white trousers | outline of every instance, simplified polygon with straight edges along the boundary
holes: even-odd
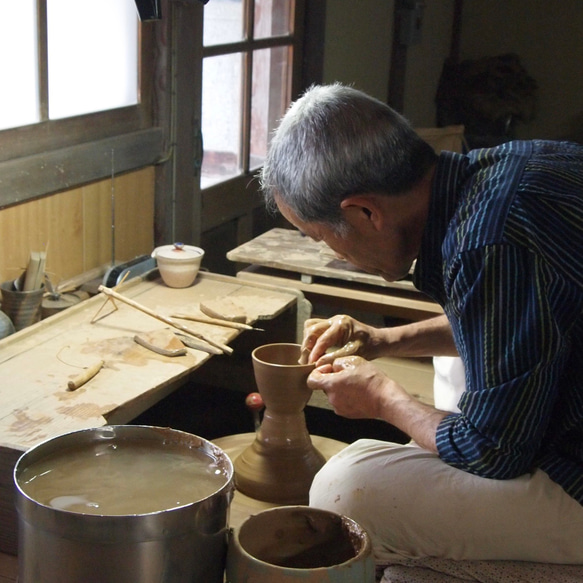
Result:
[[[420,558],[437,557],[460,560],[510,560],[573,564],[583,564],[583,506],[570,497],[541,470],[512,480],[496,480],[478,477],[448,466],[435,455],[413,444],[401,445],[375,440],[363,439],[352,444],[330,459],[315,477],[310,493],[310,505],[351,517],[367,530],[371,537],[377,564],[389,563],[398,557]]]

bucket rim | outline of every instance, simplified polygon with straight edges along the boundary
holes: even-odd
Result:
[[[145,425],[105,425],[66,432],[46,439],[27,449],[18,459],[13,470],[13,483],[16,490],[16,506],[19,514],[23,513],[23,505],[28,504],[57,516],[61,515],[76,518],[85,521],[101,521],[106,518],[109,522],[135,520],[143,520],[158,516],[170,516],[188,509],[198,507],[211,499],[226,493],[232,495],[234,488],[234,465],[227,453],[208,439],[174,428]],[[199,441],[198,449],[205,448],[204,453],[212,455],[216,461],[224,470],[226,479],[225,483],[207,496],[179,506],[145,513],[119,514],[99,514],[78,512],[57,508],[44,504],[27,494],[20,484],[19,477],[28,461],[33,458],[32,462],[42,459],[42,455],[35,460],[34,456],[45,449],[49,445],[69,440],[74,437],[108,433],[107,439],[113,439],[118,436],[118,432],[125,433],[135,433],[139,431],[156,435],[169,435],[177,437],[182,437],[185,441],[177,441],[173,443],[185,443],[194,439]]]

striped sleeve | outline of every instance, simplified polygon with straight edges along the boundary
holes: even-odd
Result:
[[[486,247],[477,251],[464,253],[457,263],[457,275],[452,284],[452,294],[462,300],[448,306],[453,329],[466,364],[467,388],[459,404],[461,414],[447,417],[438,428],[437,443],[440,456],[449,464],[485,477],[504,479],[521,475],[532,468],[550,423],[554,404],[559,394],[559,381],[568,353],[568,339],[573,318],[563,307],[569,303],[552,301],[557,297],[567,299],[575,293],[574,285],[557,276],[556,272],[537,256],[527,250],[507,244]]]

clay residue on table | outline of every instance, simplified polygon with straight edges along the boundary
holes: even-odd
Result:
[[[36,415],[33,419],[28,413],[27,409],[19,409],[12,412],[15,419],[11,424],[9,430],[15,434],[23,433],[33,438],[41,440],[48,436],[40,430],[42,427],[49,424],[53,421],[53,418],[47,415]]]
[[[116,363],[122,363],[137,366],[145,366],[148,361],[145,350],[134,342],[133,337],[126,336],[105,339],[95,342],[88,342],[81,347],[81,353],[94,355],[106,361],[106,367],[116,370]],[[150,357],[158,357],[153,352]]]
[[[147,365],[149,361],[155,360],[165,362],[171,361],[185,366],[191,366],[193,357],[189,354],[169,357],[155,352],[137,344],[133,337],[124,336],[122,337],[110,338],[101,340],[96,342],[87,342],[81,348],[81,354],[90,354],[105,361],[105,367],[114,370],[119,370],[118,365],[123,364],[133,366],[143,367]]]
[[[89,419],[100,416],[105,416],[109,411],[118,406],[118,405],[114,403],[101,406],[93,403],[80,403],[70,406],[65,406],[57,408],[57,412],[72,417],[76,417],[82,419]]]

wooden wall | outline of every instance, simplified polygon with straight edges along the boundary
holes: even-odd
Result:
[[[47,249],[46,271],[55,285],[88,272],[105,271],[112,263],[112,217],[115,217],[115,263],[125,261],[152,251],[154,244],[154,167],[149,167],[133,172],[90,184],[67,191],[0,210],[0,281],[6,281],[18,277],[26,267],[30,251],[41,251]]]

